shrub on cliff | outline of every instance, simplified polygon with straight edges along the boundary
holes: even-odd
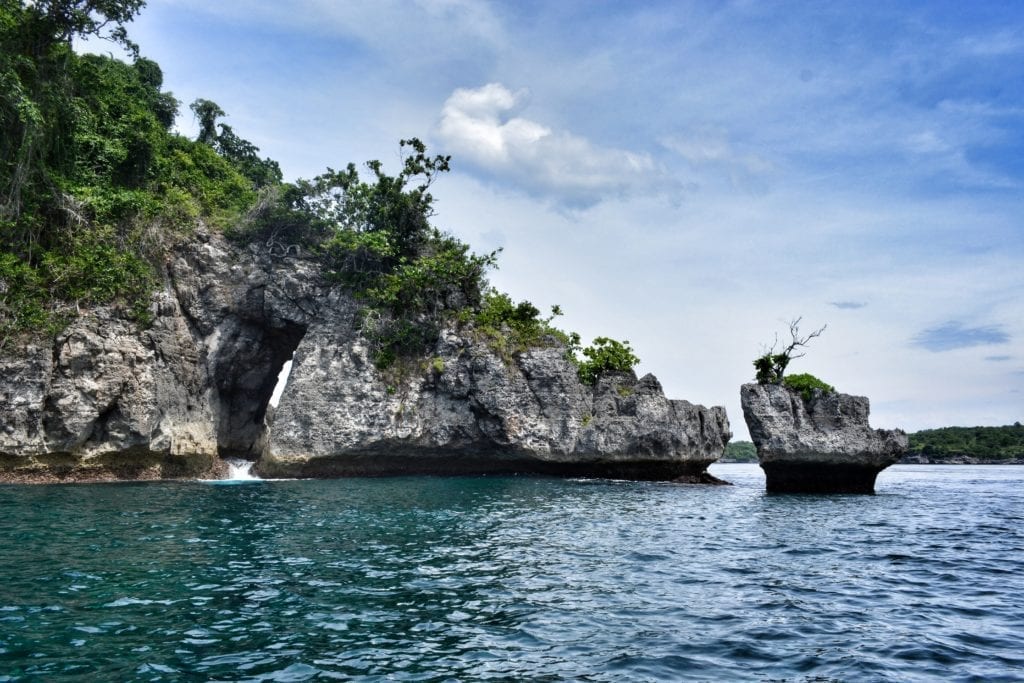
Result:
[[[632,370],[640,361],[631,348],[628,341],[619,341],[605,337],[596,337],[591,345],[581,350],[585,360],[578,362],[578,373],[581,381],[586,384],[595,384],[598,378],[603,374],[611,372],[623,372]]]
[[[800,392],[804,401],[808,401],[812,398],[814,390],[820,390],[824,393],[830,393],[835,391],[835,388],[812,375],[807,373],[788,375],[783,379],[783,385],[790,389]]]
[[[550,336],[570,346],[579,339],[550,325],[560,311],[556,306],[551,317],[542,318],[538,309],[528,302],[513,303],[508,296],[490,288],[485,273],[496,265],[498,253],[474,254],[466,244],[431,225],[434,198],[429,189],[440,174],[449,171],[450,156],[428,154],[425,145],[417,138],[401,140],[402,166],[397,175],[389,175],[378,160],[364,164],[372,175],[364,180],[354,163],[339,172],[329,169],[318,177],[280,186],[275,197],[267,194],[233,236],[241,241],[261,241],[282,253],[298,245],[318,255],[332,280],[349,288],[364,303],[363,332],[371,343],[374,362],[381,368],[388,368],[403,358],[413,358],[427,351],[445,324],[467,325],[506,360]]]
[[[472,325],[472,329],[506,361],[530,348],[558,342],[566,347],[568,356],[575,362],[574,351],[579,347],[579,334],[564,332],[552,324],[555,318],[562,315],[561,308],[556,305],[551,307],[551,316],[541,318],[540,310],[528,301],[516,303],[506,294],[492,289],[486,292],[477,309],[464,311],[457,317],[460,323]]]

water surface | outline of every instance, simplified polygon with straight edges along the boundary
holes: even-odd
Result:
[[[896,466],[879,476],[877,496],[766,495],[757,465],[718,465],[712,472],[736,484],[730,487],[516,477],[367,479],[263,482],[232,486],[186,483],[0,486],[0,681],[121,680],[532,680],[635,681],[680,680],[829,681],[1024,680],[1024,467]]]

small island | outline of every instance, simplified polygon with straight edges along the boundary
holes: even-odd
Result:
[[[758,460],[765,473],[767,491],[781,493],[873,493],[877,473],[898,461],[908,445],[907,436],[902,430],[872,430],[868,424],[869,402],[867,398],[836,392],[832,386],[809,374],[784,375],[792,359],[804,356],[797,351],[824,331],[824,327],[800,337],[798,318],[789,325],[791,343],[777,354],[774,346],[753,362],[757,372],[757,382],[741,386],[741,404],[746,422],[757,451]]]

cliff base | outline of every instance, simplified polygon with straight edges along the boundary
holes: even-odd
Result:
[[[766,476],[766,490],[770,493],[845,493],[868,494],[874,493],[875,482],[880,469],[876,467],[850,464],[816,463],[776,463],[761,464]]]

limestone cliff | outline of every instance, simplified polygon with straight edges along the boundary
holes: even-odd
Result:
[[[164,267],[165,284],[152,300],[153,323],[144,330],[105,306],[83,312],[50,346],[33,345],[3,349],[0,359],[0,478],[11,480],[95,479],[215,476],[227,470],[220,456],[258,457],[265,447],[265,411],[279,371],[300,339],[322,293],[315,266],[300,259],[275,259],[254,249],[236,250],[218,236],[200,232],[196,239],[171,252]]]
[[[502,359],[486,346],[450,330],[441,335],[433,356],[421,371],[395,387],[384,384],[369,360],[366,347],[357,335],[344,344],[334,329],[316,328],[299,344],[290,380],[274,417],[269,453],[259,464],[259,471],[271,475],[375,474],[401,472],[528,472],[609,476],[640,479],[700,478],[707,466],[721,455],[730,433],[723,408],[708,409],[682,401],[667,400],[658,381],[651,374],[639,379],[632,372],[603,377],[593,389],[580,383],[561,345],[533,349],[513,359]]]
[[[315,260],[230,245],[218,235],[202,232],[170,253],[164,269],[165,285],[152,301],[153,323],[143,331],[108,307],[86,311],[52,344],[6,348],[0,356],[0,480],[35,480],[217,476],[224,471],[223,456],[258,460],[258,471],[275,476],[338,476],[363,474],[509,472],[602,475],[646,479],[703,478],[706,466],[720,456],[730,435],[724,410],[666,399],[656,378],[626,373],[603,377],[594,388],[581,384],[558,342],[504,359],[466,330],[445,329],[432,352],[402,372],[383,375],[370,361],[366,342],[359,332],[359,305],[345,292],[324,282]],[[267,408],[281,366],[294,354],[292,375],[276,412]]]
[[[896,462],[909,446],[907,436],[902,430],[872,430],[869,425],[869,400],[865,397],[815,390],[810,400],[805,401],[800,392],[781,385],[752,383],[741,386],[741,406],[761,467],[765,470],[767,490],[779,492],[872,492],[878,472]]]

